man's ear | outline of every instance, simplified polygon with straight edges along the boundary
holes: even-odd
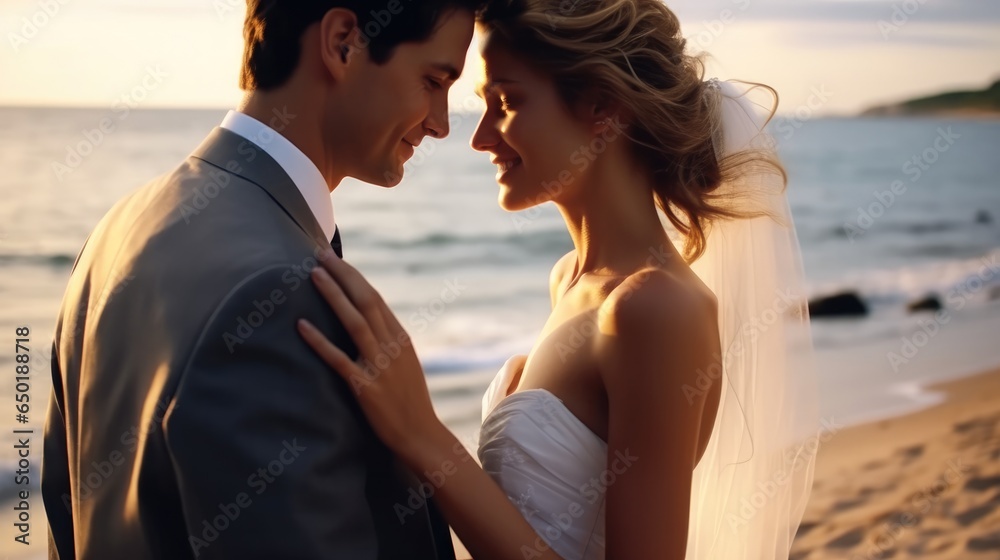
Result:
[[[356,14],[350,10],[342,8],[333,8],[326,13],[320,23],[320,43],[321,59],[335,81],[341,81],[346,73],[352,57],[362,48],[360,39],[361,35]]]

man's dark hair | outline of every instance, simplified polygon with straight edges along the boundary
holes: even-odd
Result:
[[[367,47],[371,60],[380,65],[389,60],[398,45],[408,42],[421,42],[430,38],[436,30],[443,16],[451,10],[462,9],[476,14],[487,0],[247,0],[247,14],[244,27],[244,54],[240,82],[241,90],[266,90],[279,87],[287,81],[298,65],[301,54],[301,38],[306,28],[320,21],[329,10],[336,8],[349,9],[356,14],[362,36],[357,47]]]

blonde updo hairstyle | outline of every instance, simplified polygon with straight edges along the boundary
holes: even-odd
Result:
[[[688,54],[677,17],[659,0],[494,0],[477,15],[480,30],[551,79],[566,107],[575,108],[585,95],[614,102],[622,111],[627,134],[638,160],[648,167],[654,179],[655,203],[684,239],[683,256],[689,264],[703,255],[710,225],[713,220],[748,218],[763,214],[736,203],[732,192],[721,192],[720,185],[734,184],[740,176],[762,170],[779,173],[785,183],[785,172],[772,150],[743,151],[720,159],[715,154],[721,131],[717,116],[718,96],[707,91],[703,54]],[[777,95],[771,87],[754,84],[772,93],[776,107]]]

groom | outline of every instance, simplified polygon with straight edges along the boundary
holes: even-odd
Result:
[[[448,134],[447,91],[463,68],[478,2],[470,0],[248,0],[241,85],[246,97],[179,167],[119,201],[96,226],[77,259],[57,320],[52,361],[53,389],[46,426],[42,489],[50,527],[50,559],[454,559],[448,528],[431,502],[413,511],[410,492],[420,484],[379,441],[363,417],[348,386],[303,342],[294,325],[299,316],[308,318],[340,346],[353,348],[342,326],[307,277],[322,250],[341,247],[329,194],[346,176],[389,188],[401,180],[404,164],[424,137],[442,138]]]

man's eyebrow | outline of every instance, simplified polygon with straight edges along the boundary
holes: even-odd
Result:
[[[461,73],[456,67],[449,63],[435,63],[430,66],[435,70],[442,72],[446,74],[449,81],[456,81],[460,77]]]

